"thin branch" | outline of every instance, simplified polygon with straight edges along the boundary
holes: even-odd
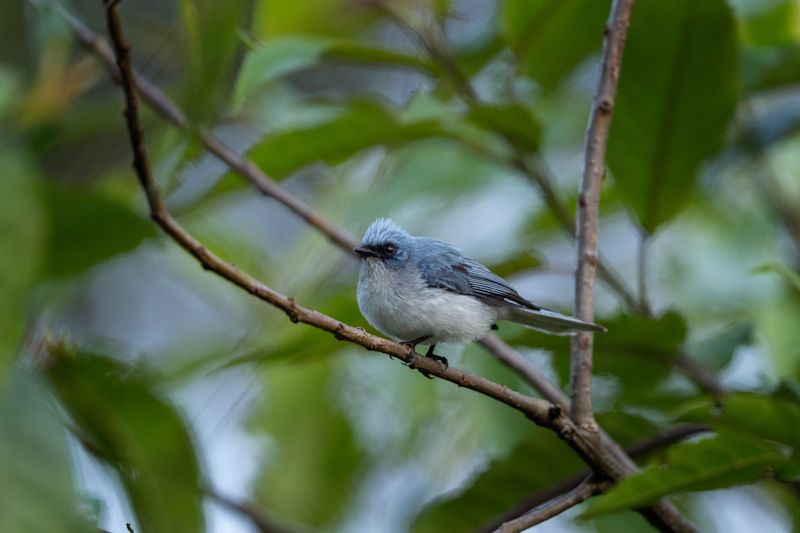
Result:
[[[496,335],[492,334],[482,338],[479,342],[483,347],[498,359],[521,376],[544,398],[564,410],[569,412],[569,398],[522,355],[507,344]]]
[[[354,249],[359,243],[350,233],[327,220],[306,203],[290,194],[278,183],[267,176],[258,166],[229,147],[210,131],[200,127],[196,132],[201,142],[207,150],[228,166],[231,170],[245,178],[257,190],[265,196],[273,198],[318,231],[351,256],[355,256]],[[178,128],[188,130],[192,127],[185,115],[169,96],[139,73],[132,69],[133,80],[140,96],[157,114]],[[112,78],[119,84],[120,74],[113,52],[105,40],[64,9],[59,8],[62,16],[73,32],[82,47],[97,57],[107,67]]]
[[[214,490],[208,488],[204,490],[208,496],[222,506],[247,518],[256,528],[261,533],[303,533],[305,530],[289,526],[268,515],[265,511],[254,504],[249,502],[241,502],[222,495]]]
[[[135,159],[134,164],[150,205],[152,218],[180,245],[201,262],[203,266],[260,298],[283,310],[294,321],[306,323],[332,333],[338,338],[395,356],[429,373],[492,397],[517,409],[536,422],[553,430],[594,469],[615,480],[624,476],[629,467],[618,461],[601,447],[597,449],[584,439],[572,422],[553,405],[521,395],[488,380],[453,369],[444,369],[437,363],[424,358],[418,358],[417,354],[396,343],[369,334],[358,328],[352,328],[332,318],[296,305],[294,300],[274,291],[213,254],[182,229],[169,214],[159,196],[155,182],[150,174],[140,126],[138,122],[136,97],[134,87],[134,75],[130,65],[128,47],[122,35],[115,9],[111,2],[108,11],[109,26],[119,58],[120,76],[128,105],[126,112]],[[682,529],[669,526],[671,521],[659,504],[650,511],[644,509],[645,516],[660,529],[667,531],[692,531],[691,527]]]
[[[502,524],[494,532],[499,533],[518,533],[560,514],[594,496],[607,490],[612,484],[607,480],[600,481],[587,479],[570,491],[548,501],[518,517]]]
[[[578,244],[575,292],[575,315],[582,320],[592,322],[594,318],[594,285],[597,261],[597,236],[599,220],[599,200],[601,183],[605,170],[605,155],[623,52],[633,0],[614,0],[607,26],[600,76],[586,135],[584,168],[578,206],[577,240]],[[596,433],[597,425],[593,416],[591,390],[593,334],[587,332],[581,332],[573,337],[571,355],[571,415],[580,428]]]
[[[648,311],[644,314],[651,315],[647,287],[647,253],[650,234],[644,228],[639,227],[639,245],[637,253],[638,257],[637,273],[638,283],[638,293],[639,305],[642,309]]]
[[[151,210],[151,218],[179,245],[198,260],[203,267],[285,312],[292,322],[301,322],[331,333],[338,339],[348,341],[374,351],[379,351],[402,360],[410,366],[495,399],[519,411],[536,423],[552,430],[577,453],[593,469],[613,480],[621,479],[627,472],[626,467],[600,447],[594,446],[560,409],[549,402],[526,396],[485,378],[467,373],[452,367],[446,367],[438,361],[418,355],[407,347],[348,325],[331,317],[299,305],[294,300],[272,289],[211,252],[178,224],[165,207],[150,169],[138,113],[138,103],[130,60],[129,46],[123,35],[115,1],[107,3],[106,14],[121,76],[121,82],[126,104],[125,115],[134,158],[133,165]]]
[[[584,470],[548,488],[534,494],[490,523],[477,531],[484,533],[488,533],[495,530],[503,524],[523,515],[549,501],[576,488],[593,473],[589,470]],[[689,424],[673,428],[644,440],[625,449],[625,453],[634,458],[640,458],[697,434],[703,433],[709,430],[708,426]]]

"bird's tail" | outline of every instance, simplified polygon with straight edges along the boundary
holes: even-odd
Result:
[[[571,316],[566,315],[545,309],[536,310],[519,307],[514,307],[508,319],[509,320],[527,327],[549,333],[559,335],[571,335],[581,331],[590,331],[603,332],[608,331],[604,327],[596,324],[583,321]]]

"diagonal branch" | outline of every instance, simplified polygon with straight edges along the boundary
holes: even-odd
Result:
[[[208,497],[223,507],[239,514],[247,518],[260,533],[305,533],[306,529],[301,529],[281,522],[269,515],[262,509],[250,502],[244,501],[237,501],[226,496],[210,488],[206,488],[204,491]]]
[[[603,492],[612,485],[608,480],[600,480],[586,479],[575,488],[544,503],[516,518],[505,522],[496,529],[494,533],[518,533],[560,514],[594,496]]]
[[[606,30],[601,71],[586,134],[584,167],[578,205],[577,241],[578,245],[575,291],[575,315],[582,320],[592,323],[594,316],[594,285],[597,263],[597,238],[599,218],[599,200],[601,183],[605,170],[605,155],[625,41],[629,24],[633,0],[614,0]],[[571,362],[571,414],[578,426],[596,434],[598,429],[593,416],[591,390],[593,334],[581,331],[572,339]]]
[[[338,338],[359,344],[367,348],[393,355],[430,373],[485,394],[517,409],[536,422],[553,430],[579,454],[592,468],[613,479],[621,479],[632,467],[624,461],[617,460],[614,454],[609,455],[602,446],[595,449],[581,436],[568,418],[560,413],[553,405],[521,395],[490,381],[455,370],[446,369],[442,371],[440,365],[423,358],[418,360],[416,354],[393,342],[368,334],[359,328],[353,328],[324,315],[298,306],[293,300],[274,291],[209,252],[180,227],[169,214],[158,196],[158,191],[147,167],[141,128],[129,128],[133,147],[139,164],[135,165],[138,172],[141,167],[147,170],[139,178],[150,202],[152,217],[174,240],[198,259],[205,268],[211,270],[262,299],[282,309],[294,321],[301,321],[332,333]],[[127,46],[119,28],[119,23],[112,4],[109,9],[109,23],[118,53],[126,57],[119,65],[128,69],[116,72],[126,92],[126,102],[132,103],[133,113],[125,113],[128,117],[136,113],[136,101],[133,85],[135,78],[129,62]],[[669,516],[668,510],[659,503],[652,511],[644,510],[645,516],[660,529],[668,531],[691,530],[691,526],[681,529],[679,515],[677,521]],[[342,247],[342,240],[331,239]]]
[[[591,470],[584,470],[548,488],[534,494],[478,531],[488,533],[495,530],[503,524],[514,520],[541,506],[545,503],[573,490],[592,475]],[[688,424],[675,427],[639,442],[625,449],[625,453],[634,458],[640,458],[697,434],[706,432],[710,428],[702,425]]]
[[[379,351],[402,360],[410,366],[495,399],[519,411],[536,423],[553,431],[578,454],[592,469],[613,480],[621,479],[627,472],[627,467],[600,446],[595,446],[558,407],[546,401],[529,397],[490,380],[449,367],[429,358],[419,356],[407,347],[343,323],[331,317],[299,305],[293,299],[274,290],[217,256],[179,225],[166,208],[151,173],[138,112],[138,101],[130,59],[129,45],[123,36],[115,0],[106,3],[106,15],[119,69],[121,84],[125,97],[125,117],[134,158],[133,165],[142,188],[146,196],[154,222],[179,245],[200,262],[203,267],[285,312],[292,322],[301,322],[331,333],[338,339],[358,344],[370,350]]]
[[[306,203],[289,193],[275,181],[265,174],[257,165],[237,153],[206,128],[197,128],[196,133],[206,149],[224,163],[233,171],[241,175],[257,190],[265,196],[275,199],[350,255],[355,256],[354,249],[358,244],[355,238],[345,230],[327,220]],[[132,68],[131,72],[133,83],[142,99],[146,103],[162,118],[183,130],[191,130],[192,126],[180,108],[159,88]],[[113,52],[106,41],[83,23],[59,6],[61,15],[69,26],[83,48],[90,52],[103,62],[115,82],[120,82],[120,73]]]

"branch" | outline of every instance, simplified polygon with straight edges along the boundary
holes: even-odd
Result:
[[[364,330],[346,325],[332,318],[297,305],[294,300],[271,289],[210,252],[182,228],[171,216],[164,205],[150,171],[138,116],[138,104],[134,86],[135,78],[129,59],[129,47],[122,34],[116,10],[116,1],[107,3],[107,17],[117,56],[120,81],[125,93],[126,107],[125,114],[134,155],[134,167],[147,198],[153,220],[175,241],[197,259],[203,266],[254,295],[281,309],[295,322],[303,322],[334,334],[338,339],[345,340],[398,357],[409,365],[496,399],[518,410],[537,423],[551,429],[581,456],[591,468],[614,480],[623,478],[631,466],[617,460],[602,447],[594,447],[556,406],[515,392],[494,382],[453,369],[444,368],[437,362],[424,358],[418,358],[416,353],[396,343],[368,334]],[[681,529],[671,525],[676,521],[668,516],[661,503],[650,510],[643,510],[644,515],[658,528],[667,531],[690,531],[692,527]]]
[[[243,516],[250,520],[250,521],[260,533],[301,533],[305,531],[297,528],[286,525],[269,516],[261,509],[252,503],[236,501],[221,494],[211,489],[207,488],[205,491],[207,495],[222,506]]]
[[[598,481],[587,479],[570,491],[559,496],[537,507],[514,519],[504,523],[494,531],[497,533],[517,533],[558,515],[590,498],[607,490],[612,485],[608,480]]]
[[[503,524],[514,520],[541,506],[545,503],[573,490],[593,474],[590,470],[584,470],[546,489],[539,491],[479,530],[483,533],[488,533],[495,530]],[[625,453],[634,458],[639,458],[683,440],[689,437],[709,430],[708,426],[688,424],[676,427],[642,441],[627,448]]]
[[[605,170],[605,155],[623,52],[633,0],[614,0],[606,30],[606,35],[600,76],[586,135],[585,158],[582,182],[578,203],[578,216],[577,233],[578,247],[575,292],[575,315],[581,320],[592,322],[594,318],[594,285],[597,261],[597,236],[599,217],[599,200],[601,183]],[[571,363],[571,415],[579,427],[596,433],[598,428],[593,416],[591,392],[593,335],[587,332],[580,332],[572,338]]]
[[[355,256],[354,249],[358,244],[357,240],[345,230],[327,220],[306,203],[290,194],[275,181],[270,178],[256,165],[230,148],[210,131],[200,127],[196,132],[201,142],[207,150],[228,166],[231,170],[245,178],[257,190],[265,196],[272,197],[321,233],[351,256]],[[131,73],[133,83],[142,99],[146,103],[160,116],[175,126],[184,130],[193,128],[184,114],[169,96],[132,68]],[[114,54],[105,40],[72,15],[59,6],[61,14],[83,48],[97,57],[106,66],[115,82],[121,83],[120,73]]]
[[[326,315],[299,305],[294,300],[272,289],[211,252],[178,224],[165,207],[150,169],[138,113],[138,103],[130,60],[129,46],[123,35],[115,0],[106,3],[106,12],[109,30],[116,54],[126,106],[125,116],[134,158],[133,165],[142,188],[146,195],[153,221],[179,245],[200,262],[203,267],[270,304],[284,311],[292,322],[301,322],[331,333],[339,340],[345,340],[372,350],[382,352],[402,360],[410,366],[495,399],[519,411],[536,423],[552,430],[577,453],[592,468],[611,479],[618,480],[625,476],[627,468],[601,447],[594,446],[558,407],[546,401],[529,397],[485,378],[467,373],[429,358],[421,357],[408,347],[368,333],[362,329],[353,327]]]

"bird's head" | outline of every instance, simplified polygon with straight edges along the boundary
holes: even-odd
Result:
[[[354,250],[366,263],[379,262],[389,267],[400,268],[407,262],[412,250],[413,242],[413,237],[389,219],[381,218],[376,220],[369,226],[364,235],[360,246]]]

